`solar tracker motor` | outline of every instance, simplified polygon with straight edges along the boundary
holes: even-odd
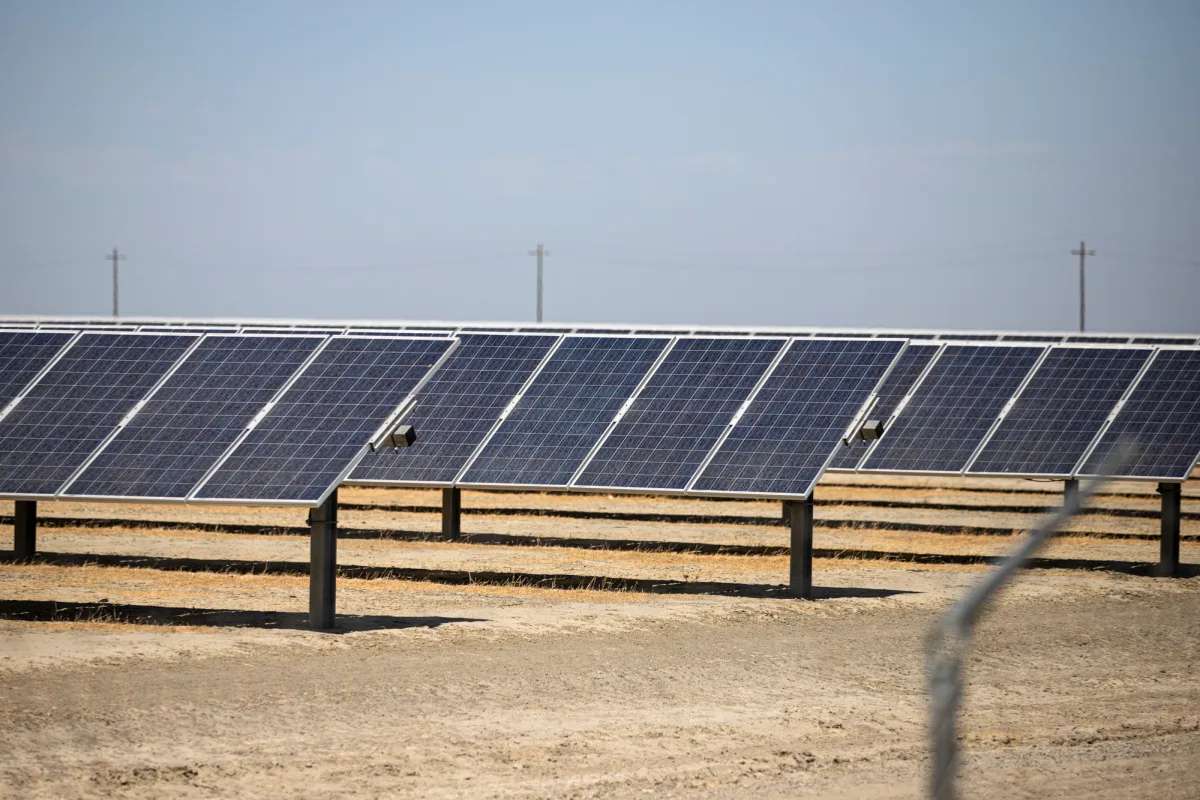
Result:
[[[405,448],[411,446],[416,440],[415,428],[409,424],[404,424],[396,427],[382,436],[376,441],[371,443],[372,450]]]
[[[860,439],[867,441],[875,440],[880,438],[884,431],[884,422],[877,419],[875,420],[867,420],[859,430],[858,434]]]

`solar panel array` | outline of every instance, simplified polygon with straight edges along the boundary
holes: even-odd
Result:
[[[65,490],[66,495],[113,496],[184,499],[260,411],[322,343],[323,338],[311,337],[221,335],[206,338],[86,469]]]
[[[1122,474],[1136,477],[1180,480],[1189,476],[1200,452],[1200,350],[1163,350],[1159,351],[1093,450],[1081,473],[1093,474],[1111,449],[1124,437],[1137,443],[1141,453],[1123,470]]]
[[[828,463],[846,469],[1069,477],[1094,467],[1116,438],[1133,435],[1144,448],[1130,476],[1179,481],[1200,454],[1200,349],[1162,344],[1170,337],[1088,337],[1079,347],[1034,334],[941,333],[902,351],[903,341],[841,331],[775,337],[765,330],[728,333],[654,330],[619,334],[607,326],[590,336],[571,328],[440,325],[427,323],[292,325],[159,322],[82,325],[79,337],[64,321],[45,322],[40,329],[0,330],[0,494],[12,497],[98,497],[314,504],[352,472],[354,482],[418,485],[529,486],[786,497],[805,496]],[[366,443],[411,395],[402,418],[419,430],[415,447],[364,455]],[[891,422],[878,443],[838,443],[872,391],[879,397],[869,416]]]
[[[701,492],[799,496],[808,496],[853,417],[892,364],[905,343],[895,340],[795,340],[698,478],[693,487]]]
[[[1021,346],[967,345],[949,344],[911,395],[908,403],[862,463],[862,468],[870,470],[958,473],[962,470],[1004,406],[1024,380],[1043,352],[1042,348]]]
[[[30,390],[20,403],[0,422],[0,485],[5,493],[23,495],[54,495],[120,422],[198,339],[191,335],[88,332],[83,335]]]
[[[736,339],[699,338],[679,340],[588,463],[575,485],[579,486],[648,489],[683,491],[740,407],[787,342],[780,339]]]
[[[59,352],[72,337],[70,333],[46,333],[5,331],[0,333],[0,410],[8,405]]]
[[[1086,348],[1059,346],[1052,349],[970,467],[969,473],[1069,477],[1115,406],[1151,354],[1149,349]]]
[[[869,413],[872,418],[886,422],[913,386],[939,350],[939,345],[912,344],[906,348],[878,391],[878,401]],[[855,437],[838,449],[831,466],[835,468],[853,469],[865,454],[868,448],[868,443]]]
[[[414,446],[400,450],[376,452],[363,459],[353,474],[353,480],[442,484],[449,484],[454,480],[494,425],[503,411],[557,341],[559,337],[532,335],[472,334],[462,336],[460,345],[424,388],[414,407],[405,417],[416,424],[420,434]]]
[[[463,476],[462,483],[565,487],[607,427],[671,340],[666,337],[567,337],[538,374]]]
[[[195,494],[203,499],[318,501],[338,482],[367,442],[448,349],[450,342],[439,339],[334,337],[239,446]]]

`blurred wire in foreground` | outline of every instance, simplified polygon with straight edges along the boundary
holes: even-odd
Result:
[[[935,800],[954,800],[957,796],[955,783],[958,765],[957,718],[963,692],[963,661],[977,622],[989,602],[1009,580],[1108,480],[1134,458],[1136,449],[1130,442],[1119,442],[1105,459],[1096,477],[1069,496],[1063,506],[1033,529],[1016,549],[972,588],[939,619],[926,641],[926,661],[930,708],[930,741],[932,752],[930,795]]]

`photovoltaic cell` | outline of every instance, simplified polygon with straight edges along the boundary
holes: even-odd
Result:
[[[938,345],[918,345],[909,345],[900,356],[895,366],[885,379],[878,392],[879,399],[869,416],[885,422],[889,419],[901,401],[911,390],[916,381],[938,350]],[[870,443],[857,438],[851,440],[848,445],[839,445],[830,468],[854,469],[867,450]]]
[[[449,483],[454,479],[510,402],[559,337],[551,335],[464,334],[460,336],[460,345],[421,390],[414,406],[405,416],[405,421],[414,425],[417,432],[416,444],[408,448],[375,452],[365,457],[353,473],[352,479],[423,483]]]
[[[445,340],[334,337],[301,374],[270,411],[196,494],[197,498],[318,502],[358,456],[373,434],[399,406],[452,343]]]
[[[237,437],[321,343],[323,337],[250,336],[209,336],[199,345],[102,452],[64,491],[70,495],[184,498],[233,443]]]
[[[968,472],[1058,476],[1069,477],[1121,397],[1151,353],[1150,349],[1115,349],[1060,346],[1052,348]]]
[[[0,411],[13,400],[52,359],[73,336],[69,333],[42,333],[31,331],[0,331]]]
[[[1179,337],[1152,336],[1146,337],[1137,337],[1132,340],[1134,344],[1178,345],[1191,345],[1196,343],[1196,339],[1192,337],[1183,338]]]
[[[0,492],[11,494],[54,494],[115,428],[121,420],[167,372],[198,336],[178,335],[84,333],[0,424]]]
[[[864,463],[862,469],[957,472],[962,470],[1006,403],[1010,399],[1042,352],[1044,348],[1023,346],[981,346],[947,345],[908,403]]]
[[[577,485],[584,486],[683,490],[786,341],[779,339],[699,339],[679,339],[581,475]]]
[[[666,338],[568,337],[549,359],[508,417],[504,420],[464,476],[463,482],[475,483],[565,486],[670,340]]]
[[[695,492],[733,492],[771,496],[808,496],[848,425],[892,363],[904,342],[893,340],[824,340],[795,340],[693,486]]]
[[[1071,343],[1116,344],[1123,344],[1129,342],[1129,337],[1125,336],[1092,336],[1081,335],[1077,336],[1067,336],[1065,341]]]
[[[1093,474],[1113,447],[1124,438],[1132,440],[1140,449],[1138,456],[1120,472],[1123,476],[1185,480],[1200,450],[1200,350],[1160,350],[1155,358],[1081,470],[1081,474]]]

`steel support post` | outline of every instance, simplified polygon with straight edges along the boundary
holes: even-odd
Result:
[[[1180,555],[1181,483],[1159,483],[1158,490],[1161,497],[1160,536],[1160,555],[1158,569],[1158,575],[1175,576],[1179,575]]]
[[[13,549],[17,558],[32,558],[36,553],[37,502],[29,500],[19,500],[14,502],[14,536]]]
[[[1068,479],[1064,481],[1064,501],[1063,505],[1066,506],[1070,504],[1074,498],[1078,496],[1079,490],[1079,483],[1078,479]]]
[[[444,488],[442,495],[442,534],[448,538],[457,538],[461,531],[461,490],[457,488]]]
[[[337,491],[335,490],[323,504],[310,510],[308,520],[310,527],[310,575],[309,614],[310,626],[316,630],[331,630],[335,624],[335,611],[337,523]]]
[[[810,496],[804,500],[788,501],[788,514],[791,534],[790,541],[790,562],[789,581],[791,592],[796,596],[806,599],[812,599],[813,518],[813,498]]]

